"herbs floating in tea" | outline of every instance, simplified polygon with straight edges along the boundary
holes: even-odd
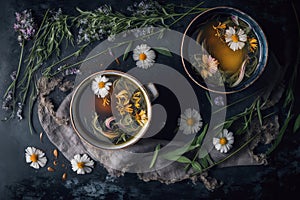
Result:
[[[102,104],[97,106],[103,106],[94,115],[92,121],[92,128],[95,136],[103,140],[109,141],[116,145],[126,142],[133,138],[148,122],[147,109],[146,101],[142,92],[137,85],[130,80],[126,78],[114,76],[98,76],[92,81],[92,89],[94,92],[96,98],[100,99],[100,101],[96,100],[96,104]],[[108,87],[105,88],[105,84],[110,83]],[[102,79],[103,84],[100,84]],[[106,110],[108,106],[109,111]],[[100,91],[101,89],[106,91]]]
[[[202,77],[206,83],[221,86],[225,85],[231,87],[237,86],[245,79],[250,77],[256,69],[258,63],[259,51],[258,41],[255,34],[250,26],[236,16],[215,16],[199,28],[199,33],[196,40],[202,45],[201,53],[193,55],[192,60],[192,64],[196,73]]]

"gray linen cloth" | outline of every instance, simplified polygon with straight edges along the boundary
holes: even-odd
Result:
[[[107,150],[96,148],[79,138],[70,124],[69,114],[69,110],[72,93],[69,94],[62,102],[56,111],[54,111],[54,107],[49,98],[49,94],[57,87],[63,91],[67,91],[71,86],[70,82],[62,83],[62,79],[52,79],[50,80],[42,77],[39,81],[38,85],[39,89],[39,95],[38,114],[40,122],[46,134],[50,140],[61,152],[68,160],[71,160],[75,154],[81,154],[86,153],[96,161],[99,161],[107,170],[111,175],[118,176],[123,175],[127,170],[126,166],[121,170],[115,170],[117,165],[122,161],[122,163],[128,163],[128,167],[135,164],[131,157],[124,151],[118,150]],[[192,179],[194,182],[198,178],[203,181],[207,188],[213,190],[219,184],[215,179],[207,178],[207,174],[204,173],[199,176],[191,176],[195,172],[191,169],[187,171],[184,168],[186,164],[174,162],[167,166],[162,168],[158,165],[164,164],[159,160],[157,160],[155,169],[151,171],[138,173],[139,178],[145,181],[156,180],[167,184],[177,182],[186,179]],[[252,150],[260,142],[269,140],[265,138],[266,133],[275,137],[278,132],[278,127],[277,117],[264,120],[263,127],[254,126],[258,124],[257,120],[250,129],[251,132],[262,133],[251,145],[243,149],[239,153],[222,163],[220,167],[236,166],[241,165],[259,165],[267,163],[264,156],[254,155]],[[164,145],[169,141],[147,138],[149,139],[144,139],[133,145],[126,148],[127,151],[132,152],[141,152],[155,149],[156,145],[159,144]],[[215,163],[216,162],[222,159],[227,155],[222,154],[215,150],[212,150],[210,154]]]

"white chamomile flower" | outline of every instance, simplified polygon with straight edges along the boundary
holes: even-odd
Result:
[[[247,41],[247,36],[243,30],[241,29],[240,28],[237,32],[233,27],[229,27],[226,31],[225,36],[225,40],[229,47],[234,51],[241,49],[245,46],[245,42]]]
[[[202,55],[202,60],[207,70],[212,74],[216,73],[217,72],[219,63],[218,60],[217,60],[210,55],[204,55],[206,54]]]
[[[218,60],[217,60],[210,55],[207,55],[203,54],[202,56],[202,60],[204,67],[201,71],[200,73],[203,78],[205,79],[209,76],[211,76],[217,72],[219,63]]]
[[[140,44],[142,45],[138,45],[133,51],[133,59],[138,62],[136,62],[137,67],[144,68],[142,69],[146,69],[154,65],[155,61],[154,60],[156,56],[154,51],[147,45],[145,44]]]
[[[232,147],[232,143],[233,145],[234,141],[233,133],[228,131],[229,130],[225,129],[223,131],[218,138],[213,138],[213,143],[216,149],[222,153],[227,153]]]
[[[104,76],[98,75],[94,80],[92,83],[92,89],[95,95],[97,95],[97,96],[102,98],[106,97],[109,92],[110,88],[110,87],[112,84],[111,82],[107,82],[110,80]]]
[[[183,113],[178,121],[179,126],[179,130],[183,131],[183,133],[187,135],[188,134],[197,133],[201,128],[203,123],[200,121],[202,120],[201,116],[197,110],[189,108],[185,110],[184,115]]]
[[[25,150],[25,155],[26,161],[27,163],[31,163],[30,166],[36,169],[38,169],[45,166],[47,162],[47,158],[45,156],[45,152],[44,154],[41,150],[34,148],[36,147],[27,147]]]
[[[72,160],[71,161],[72,166],[72,170],[77,172],[77,174],[80,174],[91,173],[92,169],[94,166],[94,161],[89,158],[87,154],[83,154],[82,157],[80,154],[76,154]]]

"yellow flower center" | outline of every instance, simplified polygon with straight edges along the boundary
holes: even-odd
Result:
[[[37,154],[33,154],[30,156],[30,160],[33,162],[37,162],[38,160],[38,155]]]
[[[98,86],[100,89],[105,87],[105,82],[102,81],[98,83]]]
[[[220,142],[218,142],[222,145],[228,144],[226,143],[228,142],[227,139],[225,137],[221,137],[223,138],[220,138]]]
[[[189,118],[185,121],[188,123],[186,124],[190,126],[194,125],[195,122],[193,118]]]
[[[238,43],[239,39],[237,35],[235,34],[231,36],[232,41],[236,43],[237,41]]]
[[[139,55],[139,60],[143,60],[142,61],[146,60],[147,57],[146,54],[142,53]]]
[[[79,162],[78,161],[77,166],[79,169],[83,169],[85,167],[85,163],[83,162]]]

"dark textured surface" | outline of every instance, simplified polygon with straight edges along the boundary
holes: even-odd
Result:
[[[47,138],[43,138],[44,143],[39,142],[39,134],[30,135],[26,120],[20,122],[14,120],[4,123],[0,122],[0,159],[0,199],[22,198],[27,199],[49,199],[91,197],[98,196],[103,199],[131,199],[135,198],[150,199],[160,199],[166,196],[171,199],[214,198],[247,198],[251,199],[288,197],[297,194],[300,184],[300,135],[288,132],[279,147],[270,157],[268,166],[250,167],[239,167],[223,169],[213,169],[210,173],[217,178],[224,181],[224,186],[213,193],[207,191],[201,183],[194,184],[189,181],[168,185],[153,182],[145,183],[137,179],[135,174],[127,174],[123,177],[116,179],[108,178],[105,170],[99,164],[91,175],[77,176],[70,168],[69,162],[60,155],[59,160],[60,164],[65,163],[68,169],[57,167],[57,171],[50,173],[44,168],[37,171],[25,164],[24,149],[28,146],[33,146],[43,149],[51,163],[53,159],[51,152],[54,148]],[[236,7],[250,14],[262,27],[267,36],[270,48],[282,66],[292,67],[295,60],[297,47],[297,28],[290,1],[278,0],[274,1],[268,0],[250,0],[246,2],[237,0],[223,1],[206,1],[205,6],[210,7],[224,5]],[[74,8],[79,7],[83,9],[94,9],[103,3],[108,2],[117,10],[125,9],[127,4],[134,2],[119,3],[121,1],[69,1],[36,1],[1,1],[0,12],[0,95],[2,96],[10,81],[9,74],[16,69],[20,49],[17,44],[16,37],[12,27],[14,20],[14,12],[26,9],[32,9],[36,17],[40,20],[43,12],[48,8],[61,8],[67,13],[74,13]],[[241,94],[228,98],[237,98],[253,91],[259,87],[257,83]],[[175,30],[183,31],[190,18],[186,18]],[[263,80],[272,81],[272,73],[266,71]],[[63,183],[60,178],[65,171],[68,175],[68,180]],[[38,134],[41,129],[35,115],[34,120]],[[184,1],[188,5],[195,5],[195,1]],[[237,112],[244,107],[236,107],[232,112]],[[296,96],[299,105],[299,89]],[[300,13],[299,3],[296,7]],[[0,118],[5,117],[1,111]],[[176,1],[160,1],[177,3]]]

